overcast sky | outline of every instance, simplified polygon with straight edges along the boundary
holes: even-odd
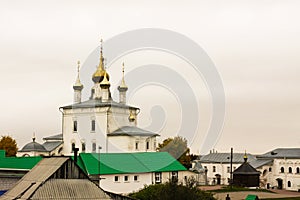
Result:
[[[236,151],[247,151],[253,153],[262,153],[278,147],[300,147],[300,141],[300,55],[300,22],[299,1],[282,0],[220,1],[213,0],[198,1],[78,1],[6,1],[0,0],[0,90],[1,94],[0,115],[0,135],[8,134],[15,138],[20,148],[30,140],[34,131],[38,141],[42,142],[43,137],[61,132],[61,116],[58,107],[73,102],[72,86],[76,77],[76,63],[78,59],[83,62],[98,45],[100,37],[107,39],[124,32],[141,28],[159,28],[171,30],[183,34],[199,44],[213,61],[223,81],[226,99],[226,116],[223,130],[215,146],[218,151],[230,151],[231,146]],[[150,103],[145,99],[145,106],[142,99],[137,95],[130,99],[130,103],[142,108]],[[201,136],[192,145],[193,152],[197,153],[201,151]],[[145,111],[140,117],[141,125],[146,126],[150,114]],[[163,90],[152,88],[146,88],[147,92],[164,94]],[[134,66],[134,54],[125,59]],[[176,108],[174,112],[181,110]]]

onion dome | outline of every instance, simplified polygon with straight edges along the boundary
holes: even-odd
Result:
[[[108,79],[108,75],[106,71],[105,71],[103,79],[100,83],[100,87],[103,88],[109,88],[110,87],[110,83]]]
[[[135,121],[135,117],[132,112],[133,111],[130,111],[130,115],[129,115],[128,119],[130,122],[134,122]]]
[[[118,90],[121,91],[127,91],[128,89],[128,88],[125,82],[124,75],[124,62],[122,65],[122,80],[120,86],[118,86]]]
[[[93,75],[92,79],[94,83],[98,83],[102,82],[102,81],[104,78],[104,76],[106,72],[104,68],[104,62],[103,51],[102,42],[103,42],[101,38],[100,54],[100,61],[96,71]],[[108,74],[106,75],[108,80],[109,80],[109,76]]]
[[[77,64],[77,78],[75,84],[73,85],[73,89],[76,90],[80,90],[80,92],[83,88],[83,86],[81,82],[80,81],[79,73],[80,65],[80,61],[78,61]]]
[[[35,141],[35,137],[31,138],[33,139],[33,141],[25,145],[20,151],[21,152],[29,152],[33,151],[40,152],[47,152],[47,151],[44,146],[36,142]]]

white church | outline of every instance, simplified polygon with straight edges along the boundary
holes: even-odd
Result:
[[[156,137],[160,135],[137,127],[137,116],[140,111],[139,108],[127,105],[126,100],[126,93],[128,89],[124,77],[124,63],[123,66],[123,75],[121,83],[118,87],[119,95],[119,101],[114,101],[111,96],[110,87],[110,77],[104,66],[103,48],[101,42],[100,51],[100,57],[98,66],[94,74],[91,74],[91,80],[94,84],[91,90],[91,97],[87,100],[82,101],[82,91],[84,87],[80,80],[79,72],[80,64],[78,61],[78,70],[77,78],[73,86],[74,94],[74,102],[70,105],[59,107],[62,114],[62,134],[56,135],[56,138],[61,139],[51,145],[50,137],[45,138],[47,145],[44,149],[42,145],[34,141],[26,145],[18,152],[18,156],[30,155],[37,150],[33,149],[38,146],[39,155],[72,155],[74,147],[79,148],[79,152],[101,152],[105,153],[110,152],[152,152],[156,151]]]

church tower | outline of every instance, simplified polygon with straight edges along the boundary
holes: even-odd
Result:
[[[125,84],[124,71],[124,62],[122,65],[122,80],[120,86],[118,86],[119,94],[119,103],[126,104],[126,93],[128,89],[127,85]]]
[[[94,83],[94,86],[92,88],[91,95],[91,99],[101,99],[101,89],[100,84],[103,80],[106,73],[106,77],[109,82],[109,76],[106,72],[104,68],[104,64],[103,49],[103,44],[102,46],[103,41],[101,38],[100,55],[100,59],[99,64],[95,73],[93,74],[92,79]]]
[[[111,95],[109,87],[110,89],[110,82],[108,80],[108,75],[105,71],[104,77],[100,84],[101,92],[102,90],[101,98],[102,102],[107,102],[111,101]]]
[[[80,61],[78,61],[77,64],[77,78],[75,84],[73,85],[74,93],[74,103],[81,103],[81,92],[83,88],[83,86],[80,81],[79,73],[80,67]]]

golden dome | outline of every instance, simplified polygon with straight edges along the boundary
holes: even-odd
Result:
[[[104,71],[104,74],[103,79],[100,83],[100,87],[110,87],[110,83],[108,79],[108,75],[106,71]]]
[[[95,83],[99,83],[102,82],[103,79],[106,73],[106,75],[108,80],[109,80],[109,76],[105,70],[104,67],[104,61],[102,47],[102,40],[101,38],[100,54],[100,60],[99,64],[95,73],[93,74],[92,79]]]

